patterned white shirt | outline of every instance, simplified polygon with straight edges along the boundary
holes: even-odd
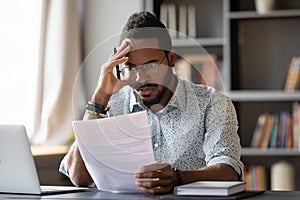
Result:
[[[218,163],[222,163],[230,165],[240,175],[242,175],[243,163],[240,161],[241,149],[239,137],[237,133],[238,125],[235,109],[231,101],[228,97],[212,88],[204,85],[197,85],[178,78],[178,84],[174,93],[167,106],[155,114],[145,106],[136,96],[130,87],[123,88],[120,92],[112,96],[109,105],[110,107],[109,116],[121,115],[139,111],[147,110],[149,123],[151,125],[153,148],[156,161],[170,163],[172,167],[184,170],[194,170],[206,166],[214,165]]]
[[[231,101],[228,97],[209,86],[193,84],[178,77],[178,83],[173,95],[166,107],[156,113],[154,113],[144,105],[134,93],[133,89],[128,86],[126,86],[110,98],[108,117],[146,110],[148,115],[148,120],[151,127],[153,148],[156,161],[169,163],[173,167],[182,170],[195,170],[207,166],[211,166],[220,163],[228,164],[238,173],[241,180],[243,176],[243,163],[240,161],[241,151],[240,139],[237,133],[238,125],[235,109]],[[67,175],[65,163],[63,160],[59,170]]]

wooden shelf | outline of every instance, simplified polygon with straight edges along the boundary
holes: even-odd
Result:
[[[226,15],[227,18],[234,19],[254,19],[269,18],[273,18],[292,17],[299,17],[300,15],[300,10],[298,9],[294,9],[296,10],[275,10],[270,12],[270,13],[262,15],[263,14],[259,14],[255,11],[243,11],[231,12]]]
[[[224,43],[224,39],[222,38],[194,38],[196,39],[191,38],[183,39],[185,38],[181,39],[173,39],[173,46],[176,47],[196,47],[200,45],[203,46],[222,46]]]
[[[269,148],[265,149],[255,148],[243,148],[242,151],[242,156],[259,156],[263,157],[270,156],[276,156],[274,157],[281,156],[299,156],[300,159],[300,152],[299,150],[278,148]]]
[[[31,148],[32,153],[34,157],[39,156],[46,156],[61,155],[65,155],[68,151],[68,147],[63,145],[57,145],[53,146],[49,145],[32,145]]]
[[[260,102],[264,101],[271,102],[296,101],[300,101],[300,92],[290,93],[285,92],[281,90],[235,90],[227,92],[228,96],[233,100],[231,101],[246,102],[256,102],[260,101]]]

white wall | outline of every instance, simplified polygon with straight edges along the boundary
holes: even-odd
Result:
[[[109,56],[113,53],[113,47],[114,45],[118,46],[119,35],[129,16],[134,12],[143,10],[145,5],[143,0],[82,0],[83,27],[83,52],[85,60],[81,68],[82,72],[88,99],[90,99],[92,94],[93,93],[97,83],[101,64],[105,62]]]

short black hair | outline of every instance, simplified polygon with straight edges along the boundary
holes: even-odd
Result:
[[[139,38],[157,38],[158,40],[159,46],[162,50],[169,51],[172,49],[172,42],[167,28],[166,27],[155,15],[148,11],[140,11],[142,12],[137,12],[132,14],[123,28],[120,38],[120,43],[126,38],[138,39]]]

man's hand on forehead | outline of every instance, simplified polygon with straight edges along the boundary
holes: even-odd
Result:
[[[127,45],[131,47],[131,50],[134,46],[134,41],[132,39],[126,38],[125,38],[122,43],[127,43]]]

